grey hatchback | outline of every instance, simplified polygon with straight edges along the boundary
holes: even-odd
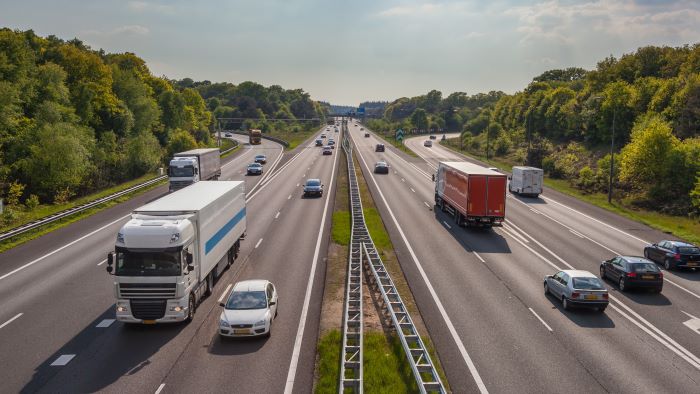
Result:
[[[577,270],[565,270],[560,271],[553,275],[547,275],[544,279],[544,289],[545,295],[551,295],[562,301],[563,309],[568,310],[574,307],[585,307],[597,309],[601,313],[607,308],[609,295],[601,280],[591,273],[587,271]]]

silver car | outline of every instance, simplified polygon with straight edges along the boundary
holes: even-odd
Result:
[[[566,270],[560,271],[553,275],[547,275],[544,279],[544,289],[545,295],[551,295],[562,301],[562,305],[565,310],[569,310],[573,307],[583,307],[596,309],[600,312],[604,311],[608,304],[608,292],[601,280],[591,273],[587,271],[577,270]]]

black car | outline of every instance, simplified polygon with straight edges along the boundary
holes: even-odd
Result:
[[[648,259],[664,265],[666,270],[670,270],[678,268],[693,268],[700,267],[700,248],[691,244],[679,241],[664,241],[644,247],[644,256]]]
[[[365,138],[369,138],[370,137],[370,133],[366,132],[364,135]]]
[[[258,163],[262,164],[266,164],[267,158],[266,160],[266,155],[262,154],[258,155],[256,155],[254,159],[255,162]]]
[[[625,256],[619,256],[602,262],[600,266],[600,275],[601,279],[609,279],[618,284],[621,291],[625,291],[631,288],[642,288],[651,289],[655,292],[661,292],[663,287],[663,274],[657,266],[651,261],[643,257]]]
[[[429,139],[434,140],[436,140],[436,136],[435,135],[431,135],[430,134]]]
[[[247,174],[250,175],[262,175],[263,171],[263,167],[260,163],[254,162],[256,163],[252,163],[247,166]]]
[[[319,179],[308,179],[303,186],[303,197],[312,196],[317,196],[321,197],[323,194],[323,185]]]
[[[382,161],[380,161],[375,164],[375,167],[374,172],[378,174],[388,174],[389,172],[389,167],[387,163]]]
[[[375,148],[375,152],[383,152],[385,151],[385,147],[384,144],[380,144],[382,143],[378,144],[377,144]]]

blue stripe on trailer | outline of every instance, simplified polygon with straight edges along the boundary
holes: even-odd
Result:
[[[240,211],[219,230],[205,243],[205,255],[215,248],[218,243],[246,216],[246,209],[244,208]]]

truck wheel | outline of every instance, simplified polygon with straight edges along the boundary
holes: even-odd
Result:
[[[186,322],[191,322],[193,319],[196,309],[195,299],[193,294],[190,294],[188,305],[188,314],[186,320]]]
[[[206,287],[205,296],[207,297],[211,295],[212,294],[213,280],[213,273],[209,275],[206,280]]]

